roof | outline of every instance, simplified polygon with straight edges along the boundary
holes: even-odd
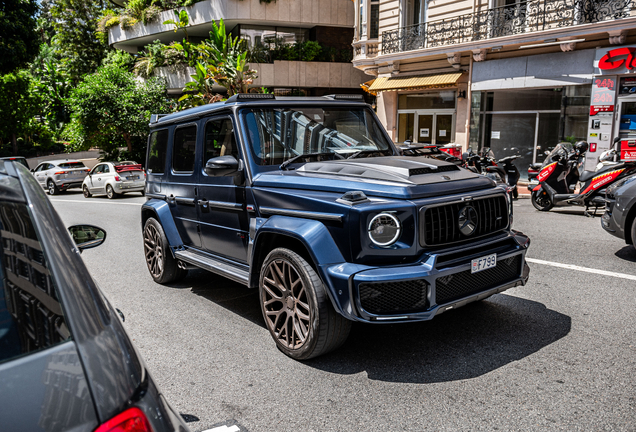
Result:
[[[179,112],[166,115],[160,115],[156,122],[151,122],[151,127],[168,124],[189,118],[197,117],[213,113],[213,112],[238,106],[282,106],[281,102],[290,106],[299,106],[307,103],[314,104],[336,104],[349,105],[353,104],[362,105],[366,105],[362,95],[330,95],[314,97],[300,97],[278,96],[265,99],[249,99],[239,100],[236,95],[226,101],[209,104],[187,109]]]
[[[391,77],[384,77],[378,78],[369,86],[368,91],[371,92],[378,92],[385,91],[422,88],[435,87],[437,88],[442,87],[454,86],[462,75],[462,71],[456,73],[452,73],[423,76]]]
[[[83,163],[82,161],[75,159],[61,159],[57,160],[47,160],[41,161],[38,165],[42,163],[46,163],[57,164],[61,163],[78,162]]]

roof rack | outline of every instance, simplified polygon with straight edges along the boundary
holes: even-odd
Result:
[[[270,93],[239,93],[227,99],[225,103],[232,103],[238,101],[254,100],[275,99],[275,95]]]
[[[324,97],[329,98],[336,100],[355,100],[364,101],[364,99],[363,95],[357,94],[333,94],[329,95],[325,95]]]
[[[150,124],[153,124],[158,122],[160,118],[170,115],[168,114],[151,114],[150,120]]]

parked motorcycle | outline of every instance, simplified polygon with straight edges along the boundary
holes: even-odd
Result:
[[[565,202],[569,204],[585,206],[585,214],[589,216],[588,209],[592,206],[596,209],[605,205],[604,193],[607,187],[613,183],[629,175],[636,173],[636,162],[619,162],[615,164],[602,166],[599,171],[583,171],[584,157],[589,145],[584,141],[579,141],[574,146],[568,142],[559,143],[550,153],[544,162],[541,170],[537,177],[539,184],[533,188],[531,198],[533,206],[541,211],[549,211],[558,202]],[[579,191],[575,193],[577,185],[579,185]]]
[[[518,194],[517,183],[520,177],[520,172],[514,164],[514,160],[518,158],[518,155],[508,156],[497,161],[491,149],[486,147],[479,154],[475,154],[471,149],[463,154],[463,159],[465,164],[465,168],[484,175],[491,178],[496,182],[500,184],[506,184],[514,199],[518,198]]]

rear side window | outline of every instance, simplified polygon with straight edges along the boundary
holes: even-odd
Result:
[[[162,174],[165,168],[168,136],[168,130],[161,130],[152,133],[150,137],[148,160],[148,172],[155,174]]]
[[[26,205],[0,201],[0,236],[1,244],[0,253],[1,257],[0,274],[0,363],[49,347],[70,339],[71,335],[65,321],[60,303],[42,245],[37,237],[31,217]]]
[[[67,169],[82,168],[86,168],[86,166],[81,162],[66,162],[64,163],[60,163],[59,166],[60,168]]]
[[[230,155],[237,156],[236,144],[234,135],[232,121],[226,118],[226,119],[213,120],[208,122],[205,128],[204,151],[204,156],[203,163],[205,164],[208,160],[216,157]]]
[[[184,172],[186,173],[195,171],[194,170],[196,143],[196,125],[189,126],[180,128],[175,131],[173,147],[172,164],[173,170],[176,172]]]

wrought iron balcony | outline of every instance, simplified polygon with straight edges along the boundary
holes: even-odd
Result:
[[[619,19],[630,17],[636,0],[529,0],[510,5],[490,9],[470,14],[428,22],[382,33],[382,50],[384,54],[463,43],[519,34]]]

